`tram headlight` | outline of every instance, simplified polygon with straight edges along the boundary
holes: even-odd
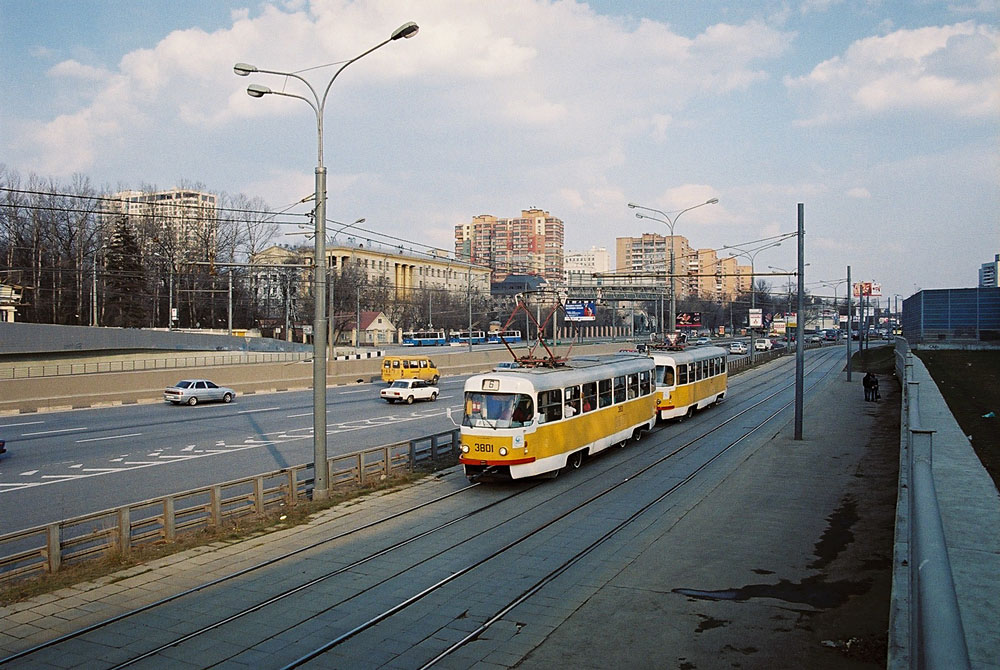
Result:
[[[468,445],[466,444],[462,444],[461,447],[461,452],[466,454],[469,453],[470,449]]]
[[[500,447],[498,452],[500,456],[504,457],[508,455],[508,451],[506,447]]]

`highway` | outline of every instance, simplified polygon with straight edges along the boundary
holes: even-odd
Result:
[[[313,461],[312,391],[299,391],[240,396],[232,404],[212,403],[193,407],[159,403],[0,417],[0,431],[11,450],[0,462],[0,502],[5,510],[19,510],[18,514],[0,514],[1,534],[164,495]],[[328,389],[328,454],[332,456],[448,430],[454,425],[445,416],[446,407],[459,408],[465,376],[441,379],[441,395],[436,402],[390,405],[377,397],[382,384],[363,384]]]

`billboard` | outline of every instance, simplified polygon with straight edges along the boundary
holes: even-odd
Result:
[[[701,327],[701,312],[678,312],[675,319],[676,327]]]
[[[751,308],[749,311],[749,327],[754,328],[762,328],[762,308]]]
[[[594,321],[596,317],[596,305],[595,301],[572,301],[566,303],[565,308],[566,312],[565,321]]]
[[[868,281],[866,282],[858,282],[853,284],[853,293],[854,297],[869,296],[874,296],[878,297],[882,296],[880,283]]]

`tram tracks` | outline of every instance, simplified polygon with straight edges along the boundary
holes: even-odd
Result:
[[[297,667],[334,649],[459,580],[557,525],[561,521],[586,508],[740,417],[788,389],[788,385],[782,387],[649,464],[538,525],[528,532],[520,531],[515,539],[502,544],[488,555],[457,569],[409,597],[395,603],[377,615],[357,623],[320,646],[299,657],[286,667]],[[320,585],[332,577],[351,573],[366,564],[475,517],[536,488],[537,484],[519,490],[387,546],[377,551],[276,594],[255,604],[111,666],[118,668],[128,667],[263,610],[270,606]],[[425,508],[476,488],[474,484],[291,552],[80,630],[0,660],[0,665],[35,655],[42,651],[186,597],[289,560],[294,557],[373,528],[378,525]],[[700,472],[787,407],[787,403],[777,409],[754,429],[703,463],[686,477],[583,548],[514,598],[491,617],[486,617],[477,631],[452,649],[445,650],[431,661],[426,668],[476,638],[505,613],[522,602],[629,524],[654,505],[691,480]],[[397,578],[405,579],[407,570],[403,569],[366,586],[362,591],[331,600],[331,604],[298,623],[276,630],[272,628],[264,639],[273,639],[316,617],[322,616],[348,604],[370,589],[375,590]],[[523,510],[496,523],[490,523],[444,548],[431,553],[423,560],[432,561],[461,546],[472,543],[525,515]],[[551,503],[560,493],[549,483],[545,499],[533,505],[534,509]],[[606,471],[590,472],[577,486],[606,476]],[[767,379],[783,374],[778,370],[767,373]],[[630,458],[615,464],[620,468]],[[765,381],[750,388],[768,385]],[[647,451],[636,449],[636,456]],[[813,369],[823,362],[815,362]]]

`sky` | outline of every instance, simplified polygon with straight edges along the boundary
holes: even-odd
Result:
[[[52,0],[0,0],[0,164],[12,171],[66,184],[79,174],[108,189],[201,185],[206,190],[261,198],[278,211],[312,194],[317,157],[317,117],[304,101],[281,96],[249,97],[248,84],[308,97],[308,89],[292,78],[262,73],[238,78],[232,68],[239,61],[272,71],[300,73],[321,93],[340,64],[379,44],[407,20],[421,27],[413,38],[391,42],[344,68],[330,87],[323,114],[329,219],[366,222],[360,228],[453,251],[455,226],[483,213],[515,218],[524,209],[539,207],[564,221],[566,250],[606,247],[614,255],[615,237],[669,232],[665,224],[635,218],[630,201],[670,215],[716,197],[720,201],[678,216],[674,230],[697,248],[758,248],[757,240],[796,231],[798,203],[803,203],[805,283],[814,294],[844,296],[848,265],[854,281],[878,281],[884,296],[906,298],[918,290],[976,286],[979,267],[1000,252],[1000,0],[697,0],[502,0],[289,0],[285,2]],[[756,272],[798,265],[794,239],[755,255]],[[300,243],[303,238],[281,235],[275,243]],[[782,288],[787,277],[763,277]]]

